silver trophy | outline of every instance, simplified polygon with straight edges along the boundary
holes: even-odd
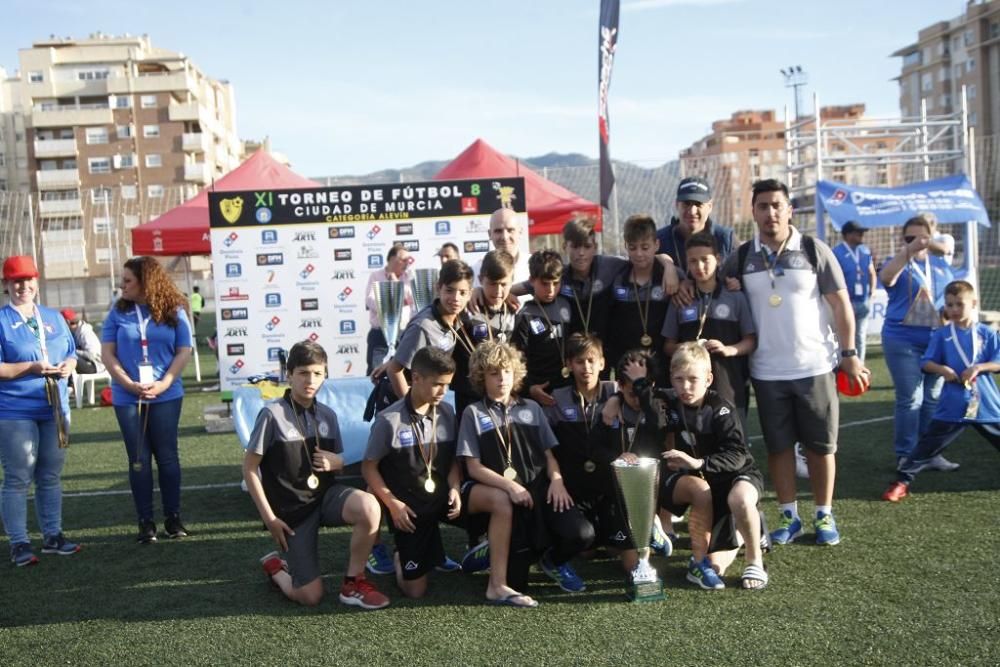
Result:
[[[430,305],[434,301],[439,274],[439,269],[433,268],[416,269],[411,280],[411,286],[416,310],[419,311]]]
[[[402,318],[402,311],[404,303],[404,284],[400,281],[380,281],[376,283],[374,292],[376,307],[376,312],[378,320],[388,346],[387,354],[383,361],[390,359],[394,352],[396,343],[399,336]]]
[[[611,465],[628,527],[639,556],[638,563],[631,573],[631,583],[627,592],[629,598],[637,602],[646,602],[664,599],[663,584],[656,571],[649,562],[650,552],[650,542],[657,505],[657,500],[660,464],[656,459],[645,457],[638,459],[638,463],[629,463],[621,459],[613,461]]]

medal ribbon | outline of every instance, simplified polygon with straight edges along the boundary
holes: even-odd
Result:
[[[593,277],[591,280],[586,316],[584,315],[577,291],[574,286],[570,286],[576,306],[581,318],[584,328],[584,333],[590,333],[590,329],[589,324],[592,311],[593,291],[594,293]]]
[[[949,324],[952,337],[952,342],[961,359],[967,368],[973,365],[979,353],[978,347],[979,339],[975,329],[975,325],[970,329],[970,333],[972,341],[972,358],[967,357],[963,348],[959,340],[957,330],[953,322]]]
[[[632,451],[639,427],[642,424],[644,416],[640,414],[633,428],[632,433],[628,438],[626,447],[626,432],[628,429],[627,423],[624,417],[623,407],[619,407],[618,418],[621,425],[621,437],[622,453],[630,453]]]
[[[638,312],[643,331],[643,337],[648,336],[648,313],[651,296],[651,289],[647,291],[647,297],[644,303],[640,297],[639,286],[633,279],[632,284],[635,294]]]
[[[506,440],[501,430],[501,426],[494,417],[492,408],[488,404],[485,398],[483,404],[491,421],[494,425],[501,450],[501,454],[506,453],[507,468],[512,468],[512,447],[511,426],[507,412],[509,406],[502,406],[503,410],[501,411],[503,426],[507,433]]]
[[[303,440],[303,447],[306,454],[306,459],[309,464],[311,474],[315,474],[312,467],[311,454],[309,451],[308,444],[307,432],[299,420],[299,416],[293,399],[289,397],[290,402],[296,426],[299,430]],[[314,434],[315,447],[317,451],[320,449],[318,422]],[[308,416],[303,409],[303,419],[308,427]]]
[[[432,433],[429,445],[425,452],[423,436],[420,434],[423,416],[418,413],[411,413],[410,418],[411,428],[419,450],[422,459],[425,465],[428,479],[431,479],[433,471],[433,461],[436,455],[437,443],[436,445],[437,433],[436,425],[437,415],[436,407],[431,407],[431,425]]]
[[[539,303],[539,308],[549,327],[549,328],[553,335],[557,332],[546,310],[546,304]],[[560,349],[560,357],[561,363],[565,363],[565,337],[562,335],[557,336]]]
[[[774,271],[778,264],[780,257],[791,237],[791,230],[788,235],[774,254],[774,263],[769,262],[769,249],[761,242],[760,242],[762,259],[770,279],[772,290],[775,290],[775,275]]]

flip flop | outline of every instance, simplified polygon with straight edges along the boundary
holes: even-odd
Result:
[[[518,600],[530,599],[529,596],[519,593],[513,593],[507,596],[493,600],[487,599],[487,603],[494,606],[508,606],[518,608],[533,608],[538,607],[539,602],[532,600],[530,604],[523,602],[518,602]]]
[[[745,568],[741,577],[741,585],[744,590],[749,590],[753,591],[762,590],[767,587],[769,580],[769,576],[766,570],[761,566],[750,564]],[[755,587],[749,587],[747,582],[760,582],[760,585]]]

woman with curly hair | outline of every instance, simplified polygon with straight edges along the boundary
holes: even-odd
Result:
[[[104,321],[102,336],[102,359],[112,378],[112,401],[125,444],[129,463],[129,481],[138,517],[138,542],[146,544],[156,541],[157,528],[153,516],[153,488],[151,462],[155,455],[165,518],[164,530],[171,539],[188,535],[180,519],[180,495],[181,471],[178,450],[178,428],[183,395],[181,372],[193,353],[192,331],[185,309],[187,301],[154,257],[142,256],[129,259],[123,266],[120,296]]]

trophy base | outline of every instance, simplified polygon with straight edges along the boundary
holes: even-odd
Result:
[[[633,602],[640,603],[661,601],[666,599],[666,595],[664,591],[663,581],[658,579],[653,581],[635,582],[628,585],[626,590],[626,594],[629,600]]]

